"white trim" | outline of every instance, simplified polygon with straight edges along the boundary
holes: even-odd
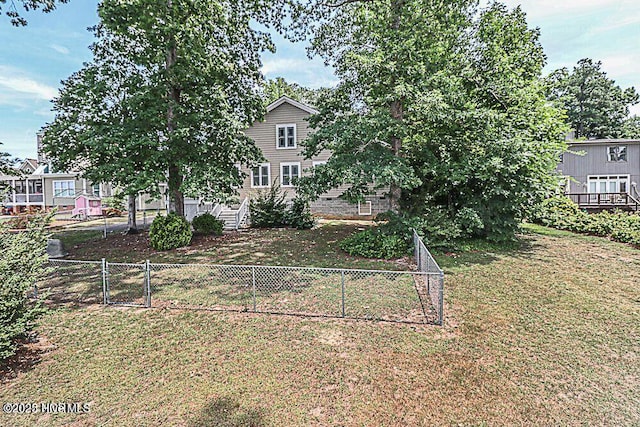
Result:
[[[270,187],[271,181],[271,170],[270,163],[263,163],[258,165],[259,171],[260,171],[263,166],[267,166],[267,185],[257,185],[259,186],[254,185],[254,177],[253,168],[250,169],[250,187],[253,188],[266,188]],[[261,182],[262,175],[259,175],[260,180]]]
[[[52,183],[52,190],[53,198],[69,198],[76,197],[76,187],[75,189],[76,180],[53,180]],[[56,183],[68,183],[70,182],[74,183],[72,184],[74,185],[66,190],[73,190],[73,194],[67,196],[67,195],[63,196],[58,194],[56,194]]]
[[[365,201],[363,205],[368,207],[368,212],[362,210],[362,203],[360,202],[358,202],[358,215],[368,216],[372,215],[372,202],[370,201]]]
[[[283,179],[284,175],[283,171],[283,167],[287,166],[292,167],[290,166],[297,166],[298,170],[298,174],[297,174],[296,178],[300,178],[301,176],[301,167],[300,162],[284,162],[280,163],[280,185],[283,187],[291,187],[295,186],[291,183],[294,177],[290,172],[289,176],[290,180],[289,184],[285,185]]]
[[[620,192],[620,182],[626,182],[626,192],[629,193],[631,184],[630,175],[628,174],[598,174],[596,175],[588,175],[586,185],[588,194],[596,194],[601,193],[598,187],[598,183],[605,182],[606,190],[604,193],[610,193],[609,188],[609,184],[612,182],[616,182],[619,190],[614,192]],[[593,180],[596,184],[595,192],[591,192],[590,185]]]
[[[326,160],[323,160],[319,161],[312,161],[312,167],[315,167],[321,165],[327,164],[327,162]]]
[[[282,96],[277,100],[267,106],[266,109],[267,113],[271,112],[282,104],[287,103],[310,114],[317,114],[320,112],[310,106],[294,100],[286,96]]]
[[[276,124],[275,141],[275,146],[277,150],[296,149],[297,147],[297,127],[295,123],[289,123],[287,124]],[[282,148],[279,144],[279,130],[285,128],[285,136],[284,134],[285,142],[285,146]],[[288,129],[292,127],[293,129],[293,139],[294,145],[289,147],[288,142]]]

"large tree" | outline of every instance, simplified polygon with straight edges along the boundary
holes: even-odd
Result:
[[[329,88],[325,88],[325,87],[314,89],[303,86],[296,83],[287,82],[283,77],[277,77],[274,79],[270,79],[265,82],[263,89],[263,95],[266,106],[283,96],[287,96],[297,101],[313,106],[317,105],[319,97],[332,90]]]
[[[97,41],[93,46],[94,60],[65,82],[60,96],[55,101],[57,116],[45,134],[45,147],[50,156],[64,166],[75,165],[101,181],[115,180],[131,191],[155,191],[159,182],[168,182],[171,211],[184,216],[184,191],[219,197],[233,193],[243,178],[235,164],[252,164],[261,158],[261,153],[252,140],[244,135],[243,130],[264,114],[259,88],[262,81],[260,52],[273,48],[269,35],[250,28],[251,20],[268,21],[272,15],[268,3],[257,0],[230,1],[202,0],[136,0],[132,1],[104,0],[99,7],[100,24],[95,30]]]
[[[48,13],[54,10],[58,3],[66,3],[70,0],[0,0],[0,14],[2,14],[4,9],[4,14],[8,16],[12,25],[17,26],[23,26],[27,25],[27,21],[21,14],[23,9],[25,12],[41,9],[43,12]]]
[[[320,103],[320,114],[310,118],[315,131],[306,143],[306,155],[311,156],[326,148],[334,152],[326,166],[319,168],[313,176],[301,181],[302,189],[315,196],[337,185],[348,184],[344,197],[356,201],[373,188],[390,188],[391,207],[398,212],[419,217],[436,211],[466,229],[468,233],[498,239],[511,237],[527,205],[541,198],[551,184],[557,154],[563,150],[562,137],[563,128],[559,112],[546,104],[540,78],[545,59],[537,30],[528,29],[523,11],[518,8],[512,11],[496,2],[478,15],[475,1],[394,0],[390,1],[352,1],[335,4],[325,10],[321,24],[313,30],[312,51],[334,66],[341,81],[337,88]]]
[[[623,136],[623,124],[629,113],[629,107],[637,103],[640,99],[633,86],[624,90],[619,86],[601,69],[602,63],[586,58],[580,60],[571,72],[566,67],[552,72],[547,79],[549,90],[549,99],[555,101],[566,110],[569,122],[575,131],[576,137],[614,138]]]

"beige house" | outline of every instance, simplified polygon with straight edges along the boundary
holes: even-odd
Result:
[[[266,161],[253,169],[242,168],[247,175],[243,187],[239,190],[241,199],[247,197],[251,198],[257,191],[267,189],[275,182],[279,183],[282,189],[287,192],[287,198],[295,197],[295,189],[292,183],[294,178],[311,174],[314,166],[325,163],[332,154],[328,151],[324,151],[312,159],[304,159],[300,143],[310,134],[307,118],[318,112],[311,107],[287,97],[283,96],[268,106],[264,120],[253,124],[246,132],[261,150]],[[311,204],[312,211],[318,214],[343,217],[370,217],[389,209],[389,200],[382,191],[374,195],[366,196],[363,203],[352,204],[338,197],[345,188],[333,189]]]

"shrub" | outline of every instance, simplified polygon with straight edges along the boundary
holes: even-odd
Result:
[[[46,247],[49,235],[44,226],[49,222],[51,215],[38,215],[30,220],[25,231],[18,233],[10,233],[6,224],[0,224],[0,362],[15,354],[20,339],[26,338],[33,329],[36,319],[46,311],[41,299],[31,301],[28,295],[33,289],[38,280],[46,273],[45,263],[47,262]]]
[[[340,248],[352,256],[360,256],[370,258],[381,258],[388,259],[401,257],[409,254],[409,246],[405,240],[400,236],[392,234],[386,234],[381,228],[375,228],[356,233],[346,238],[339,243]]]
[[[193,234],[189,222],[184,218],[179,216],[174,213],[169,213],[167,216],[159,215],[155,218],[150,228],[149,235],[150,245],[157,250],[168,250],[189,245]]]
[[[613,212],[604,211],[594,214],[589,214],[579,209],[578,205],[565,197],[553,197],[542,202],[533,209],[530,219],[534,222],[550,227],[611,238],[621,242],[640,245],[640,215],[617,211]]]
[[[297,197],[293,199],[291,207],[285,212],[284,219],[284,223],[289,226],[298,229],[311,229],[315,224],[315,220],[311,213],[308,200],[301,197]]]
[[[279,184],[275,181],[269,190],[259,190],[252,199],[249,208],[250,212],[251,226],[257,228],[282,227],[286,225],[285,219],[286,205],[285,199],[286,193],[281,192]]]
[[[207,235],[221,235],[223,231],[224,221],[215,218],[211,213],[205,213],[197,216],[193,219],[192,224],[193,228],[196,233]]]

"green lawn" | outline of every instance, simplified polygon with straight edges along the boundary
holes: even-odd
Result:
[[[42,320],[39,342],[30,344],[15,372],[6,372],[0,392],[2,402],[90,402],[89,414],[2,415],[0,425],[181,425],[192,426],[371,425],[402,426],[425,425],[640,425],[640,252],[623,244],[530,226],[517,246],[503,251],[494,248],[436,256],[445,273],[445,327],[244,313],[111,307],[67,304]],[[402,263],[359,260],[337,252],[335,241],[355,228],[337,225],[307,232],[287,231],[250,232],[252,243],[233,237],[175,253],[139,253],[141,246],[131,245],[138,259],[183,259],[247,263],[314,263],[327,267],[352,261],[352,265],[403,269]],[[77,244],[72,254],[89,258],[123,254],[126,242],[122,240],[120,252],[86,242]],[[304,242],[313,242],[322,249],[299,252]],[[256,244],[264,255],[255,256]]]

